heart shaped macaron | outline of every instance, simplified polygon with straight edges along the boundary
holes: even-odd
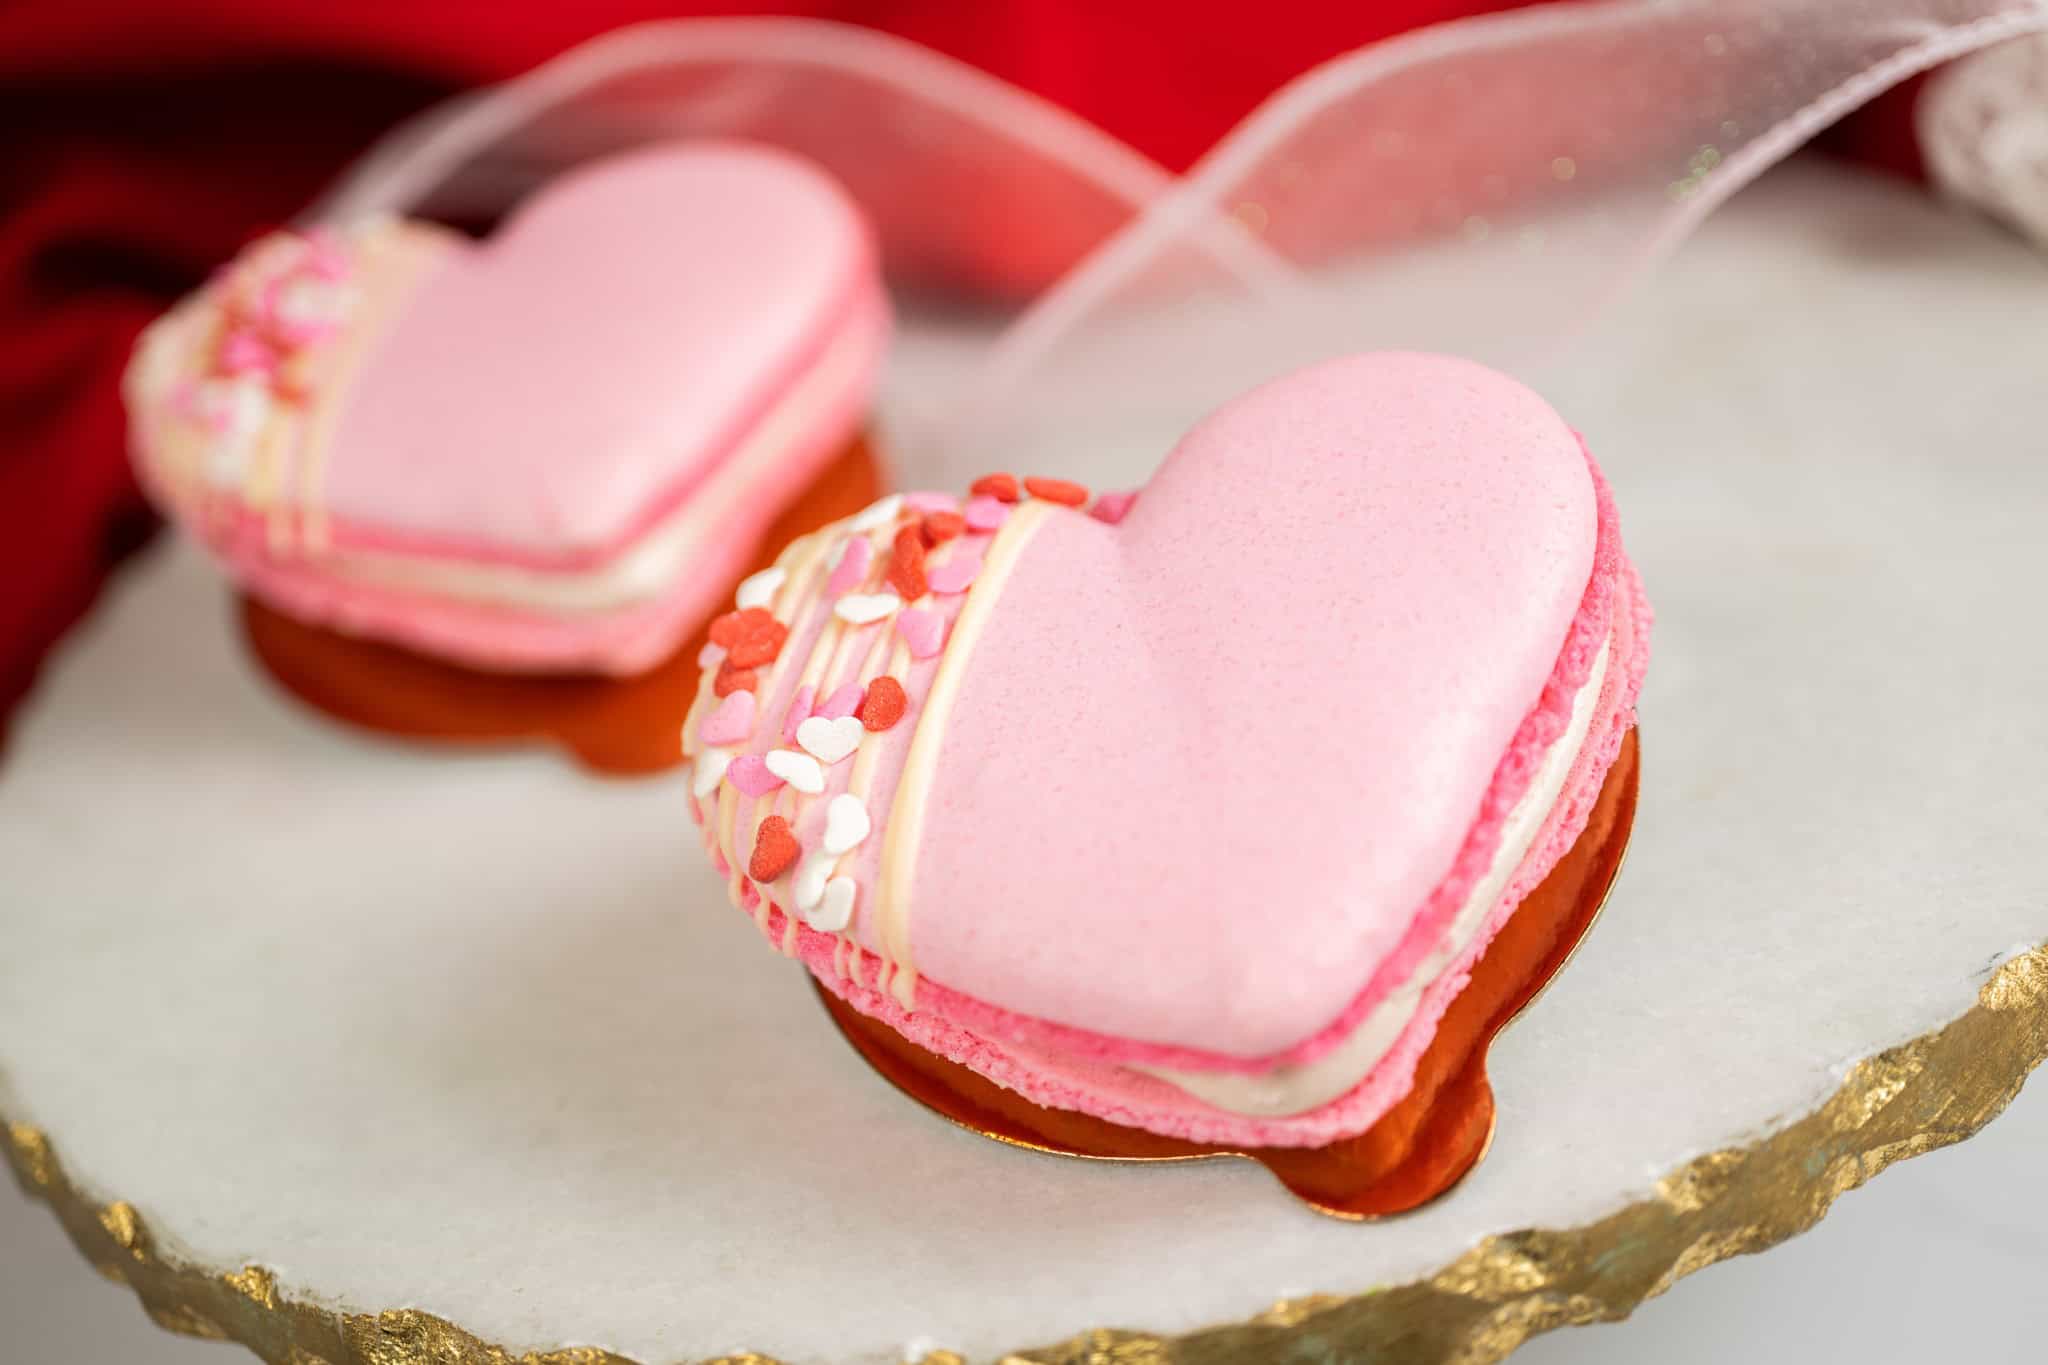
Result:
[[[1649,621],[1604,483],[1579,438],[1540,398],[1511,380],[1455,358],[1390,353],[1333,360],[1231,401],[1187,435],[1133,500],[1009,475],[983,480],[938,534],[923,521],[948,507],[922,494],[878,521],[837,523],[789,547],[769,611],[789,633],[758,675],[759,719],[746,738],[699,751],[700,771],[776,748],[791,699],[857,685],[890,715],[811,793],[703,782],[693,808],[736,901],[851,1008],[1036,1103],[1183,1140],[1265,1147],[1316,1147],[1363,1133],[1407,1092],[1419,1057],[1477,957],[1577,839],[1633,719]],[[843,931],[796,923],[792,870],[809,865],[853,887]],[[877,612],[907,527],[917,542],[926,595]],[[747,879],[766,830],[800,849],[774,879]],[[930,653],[905,639],[894,618],[914,610],[936,621]],[[871,832],[838,854],[826,841],[857,803]],[[862,575],[835,575],[852,541],[868,544]],[[697,714],[718,706],[706,674]]]
[[[767,525],[858,433],[888,324],[869,235],[853,205],[825,176],[788,155],[747,144],[687,143],[645,149],[593,163],[548,184],[480,244],[430,224],[390,220],[269,236],[144,335],[127,379],[134,449],[141,476],[170,515],[201,535],[246,589],[289,615],[484,669],[632,674],[659,662],[707,617],[748,564]]]

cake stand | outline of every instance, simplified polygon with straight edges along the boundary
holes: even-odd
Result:
[[[0,765],[0,1107],[13,1171],[93,1262],[173,1330],[234,1339],[289,1365],[619,1365],[768,1357],[780,1361],[1369,1359],[1489,1362],[1550,1327],[1617,1317],[1701,1266],[1792,1237],[1889,1164],[1970,1135],[1999,1112],[2048,1050],[2047,649],[2038,597],[2048,578],[2048,264],[1996,230],[1878,182],[1806,167],[1768,179],[1723,214],[1548,392],[1600,450],[1660,618],[1644,713],[1642,807],[1631,857],[1603,920],[1554,989],[1493,1048],[1500,1130],[1488,1160],[1452,1194],[1410,1217],[1359,1226],[1316,1217],[1238,1161],[1131,1167],[1026,1154],[959,1131],[898,1096],[842,1045],[796,969],[762,948],[695,853],[679,779],[600,782],[549,755],[427,752],[339,730],[270,688],[241,654],[225,589],[192,549],[165,542],[127,572],[46,673]],[[897,402],[940,380],[958,338],[910,336],[892,381]],[[1139,477],[1158,451],[1066,446],[1048,471]]]

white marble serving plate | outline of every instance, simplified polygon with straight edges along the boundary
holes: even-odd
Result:
[[[1635,848],[1604,920],[1559,984],[1493,1051],[1500,1134],[1487,1163],[1451,1196],[1410,1219],[1359,1227],[1313,1216],[1247,1164],[1123,1167],[1026,1155],[948,1127],[895,1095],[841,1045],[797,969],[765,949],[699,859],[678,780],[598,783],[549,756],[448,755],[372,741],[330,725],[269,688],[238,649],[225,590],[192,549],[166,543],[129,570],[45,676],[0,767],[0,1114],[44,1128],[82,1189],[132,1201],[171,1252],[209,1267],[270,1266],[285,1294],[358,1311],[418,1306],[516,1351],[592,1342],[651,1365],[748,1349],[791,1361],[893,1361],[941,1346],[978,1359],[1109,1324],[1169,1334],[1251,1315],[1284,1296],[1360,1291],[1428,1275],[1490,1233],[1596,1220],[1695,1154],[1752,1141],[1817,1106],[1856,1060],[1962,1014],[1999,962],[2048,939],[2048,611],[2048,263],[1994,230],[1881,183],[1808,168],[1771,179],[1723,214],[1550,394],[1600,451],[1660,618],[1644,710],[1644,788]],[[894,382],[905,395],[945,364],[945,346],[911,337]],[[1102,485],[1141,475],[1157,451],[1089,454]]]

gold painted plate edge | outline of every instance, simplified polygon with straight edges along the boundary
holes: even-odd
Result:
[[[1730,1257],[1768,1248],[1814,1226],[1838,1198],[1897,1162],[1966,1139],[1999,1114],[2048,1055],[2048,943],[2008,960],[1991,975],[1972,1008],[1946,1026],[1854,1064],[1833,1096],[1808,1114],[1745,1146],[1724,1149],[1687,1162],[1658,1181],[1651,1194],[1598,1221],[1566,1229],[1528,1229],[1485,1239],[1433,1275],[1412,1283],[1282,1302],[1251,1319],[1174,1336],[1104,1328],[1002,1357],[1019,1365],[1199,1365],[1310,1352],[1321,1358],[1389,1359],[1481,1365],[1501,1360],[1530,1337],[1566,1325],[1620,1319],[1688,1274]],[[89,1195],[67,1176],[48,1134],[1,1111],[7,1161],[24,1192],[48,1205],[80,1252],[109,1279],[131,1287],[157,1325],[183,1334],[238,1342],[277,1365],[641,1365],[591,1346],[517,1354],[421,1309],[351,1313],[287,1295],[261,1265],[225,1270],[200,1266],[164,1249],[133,1204]],[[718,1356],[702,1365],[775,1365],[770,1356]],[[938,1350],[923,1365],[958,1365],[960,1355]]]

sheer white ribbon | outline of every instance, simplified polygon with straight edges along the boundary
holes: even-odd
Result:
[[[1161,451],[1178,426],[1236,390],[1318,356],[1387,345],[1453,350],[1526,374],[1558,359],[1581,329],[1730,195],[1829,123],[1912,73],[2048,25],[2048,0],[1609,0],[1539,7],[1425,29],[1340,56],[1280,89],[1180,179],[1090,125],[998,80],[899,40],[844,26],[796,20],[679,20],[620,30],[509,82],[431,111],[377,145],[315,212],[332,218],[384,211],[489,215],[565,166],[649,139],[734,135],[785,146],[822,164],[862,203],[875,223],[892,283],[906,297],[941,290],[1024,307],[1004,326],[961,329],[949,382],[902,405],[894,435],[913,477],[946,478],[1007,463],[1014,452],[1055,450],[1073,424]]]

